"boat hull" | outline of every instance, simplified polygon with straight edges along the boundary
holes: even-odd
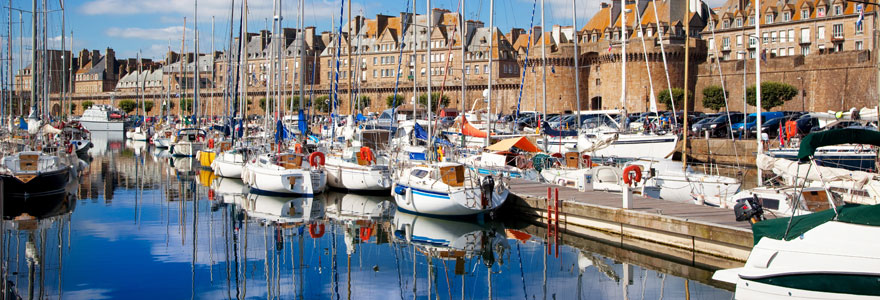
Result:
[[[124,122],[118,121],[99,121],[81,120],[79,121],[83,128],[87,129],[89,131],[124,131]]]
[[[362,166],[352,163],[328,161],[325,167],[327,178],[327,184],[333,188],[350,190],[355,191],[386,191],[391,189],[391,183],[390,172],[387,168],[383,168],[370,166]]]
[[[286,170],[275,170],[247,165],[242,172],[242,179],[254,192],[267,194],[311,196],[323,192],[327,179],[324,172],[298,169]]]
[[[230,178],[242,178],[242,169],[244,166],[244,160],[235,160],[234,158],[231,160],[225,158],[223,153],[220,156],[214,159],[210,165],[215,174],[221,177]]]
[[[481,190],[478,188],[467,188],[457,189],[451,192],[437,191],[433,191],[428,189],[408,186],[398,183],[393,188],[392,194],[394,197],[399,209],[408,212],[431,216],[452,217],[477,215],[491,211],[499,207],[505,202],[509,192],[507,189],[503,189],[499,192],[492,192],[492,198],[489,204],[484,207],[479,203],[481,196]]]
[[[70,168],[65,167],[49,172],[41,173],[32,179],[26,182],[20,180],[14,176],[6,174],[0,175],[3,182],[3,197],[6,199],[27,199],[47,195],[51,195],[63,193],[67,184],[70,179]]]

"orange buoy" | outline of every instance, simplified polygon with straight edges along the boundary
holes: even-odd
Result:
[[[363,242],[365,242],[369,241],[369,240],[372,235],[372,228],[370,227],[362,227],[360,231],[360,237]]]
[[[591,168],[593,167],[593,161],[591,160],[591,156],[589,155],[584,154],[583,156],[582,154],[582,165],[586,167]]]
[[[321,152],[312,152],[308,157],[308,161],[312,167],[320,165],[323,166],[325,163],[325,155]]]
[[[211,139],[208,139],[208,148],[213,149],[215,145],[215,141],[212,137]]]
[[[375,157],[372,151],[369,147],[364,146],[362,147],[361,147],[359,152],[358,154],[360,159],[365,161],[370,162],[374,161]]]
[[[303,148],[301,144],[297,143],[296,145],[295,143],[294,149],[295,153],[300,154],[304,153],[303,152]]]
[[[624,183],[630,185],[635,182],[640,182],[642,178],[642,171],[640,166],[636,165],[630,165],[623,170],[623,179]]]
[[[325,232],[325,228],[324,224],[315,224],[313,223],[309,225],[309,231],[310,237],[315,238],[319,238],[323,236]]]

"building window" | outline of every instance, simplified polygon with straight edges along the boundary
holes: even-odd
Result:
[[[862,50],[864,49],[863,42],[861,41],[856,41],[855,44],[855,50]]]
[[[836,43],[833,49],[834,49],[835,52],[840,52],[844,50],[843,43]]]
[[[598,77],[595,82],[596,87],[597,86],[601,86],[601,81]]]
[[[794,47],[789,47],[788,50],[788,55],[791,56],[795,55],[795,52]]]
[[[769,43],[769,36],[768,32],[764,32],[763,34],[762,32],[762,43],[765,44]]]
[[[809,18],[809,10],[807,9],[802,9],[801,12],[801,19],[804,20]]]
[[[749,53],[749,59],[755,59],[756,55],[755,57],[756,51],[754,50],[750,50]]]
[[[838,39],[842,39],[843,37],[843,25],[841,24],[833,24],[832,29],[832,34],[833,38]]]
[[[723,20],[722,25],[722,29],[728,29],[730,27],[730,23],[729,20]]]
[[[809,43],[810,41],[810,29],[808,28],[802,28],[801,31],[801,37],[800,42],[803,43]]]
[[[859,35],[864,33],[864,22],[856,22],[855,27],[855,34],[859,34]]]
[[[729,44],[730,42],[729,37],[724,37],[722,41],[722,49],[725,50],[729,50],[730,48]]]
[[[817,31],[817,40],[824,40],[825,32],[825,27],[823,26],[818,26]]]
[[[484,73],[488,74],[489,72],[489,65],[484,65]]]
[[[768,24],[772,24],[774,20],[774,17],[772,13],[769,13],[765,15],[765,23]]]
[[[806,56],[810,54],[810,47],[808,46],[801,46],[801,55]]]
[[[779,42],[787,42],[787,32],[785,30],[781,30],[780,32],[779,30]]]
[[[791,12],[787,11],[785,12],[783,12],[783,21],[791,21]]]
[[[479,73],[480,75],[480,65],[475,65],[474,69],[474,73],[478,75]]]
[[[833,8],[833,15],[837,16],[838,15],[842,15],[843,12],[842,7],[841,5],[834,5]]]
[[[758,40],[756,36],[754,35],[750,35],[749,40],[749,46],[752,48],[756,47]]]
[[[794,42],[795,37],[794,33],[794,29],[789,29],[788,32],[788,42]]]
[[[755,24],[755,16],[749,16],[748,23],[749,26],[754,26]]]
[[[817,17],[825,17],[825,13],[826,13],[825,7],[818,7],[817,10]]]
[[[741,35],[737,35],[736,38],[736,46],[741,48],[743,40],[743,36]]]
[[[774,43],[778,41],[777,38],[777,33],[778,32],[775,31],[771,32],[771,40],[770,38],[771,43]]]
[[[736,21],[736,27],[742,27],[743,25],[743,19],[741,18],[737,18]]]
[[[465,74],[470,74],[470,66],[465,66],[465,70],[464,68]]]

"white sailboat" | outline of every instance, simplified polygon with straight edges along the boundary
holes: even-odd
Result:
[[[325,169],[328,179],[328,183],[331,187],[354,191],[377,191],[390,190],[391,186],[391,171],[388,166],[389,159],[384,155],[374,153],[372,149],[366,146],[358,147],[354,146],[343,149],[337,154],[331,154],[327,159]]]
[[[480,176],[463,164],[450,162],[442,162],[419,166],[404,167],[395,173],[395,182],[392,193],[400,210],[428,215],[443,216],[466,216],[475,215],[491,211],[499,207],[506,201],[509,191],[505,183],[500,180],[496,181],[492,176]]]
[[[196,128],[186,128],[178,131],[173,141],[171,151],[174,156],[194,157],[197,153],[205,147],[206,132],[204,130]]]
[[[305,196],[311,196],[323,192],[326,186],[327,178],[323,169],[325,159],[322,152],[314,152],[309,155],[307,161],[304,161],[304,154],[287,153],[269,153],[260,155],[247,162],[241,174],[242,180],[251,188],[252,192],[274,194],[283,194]]]

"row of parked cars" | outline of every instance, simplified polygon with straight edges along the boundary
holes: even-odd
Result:
[[[704,136],[708,133],[709,137],[724,137],[749,138],[758,135],[757,121],[758,117],[756,112],[746,115],[740,112],[731,112],[729,113],[707,114],[703,117],[697,119],[689,129],[689,134],[697,136]],[[780,128],[784,128],[789,121],[794,121],[796,125],[798,135],[805,135],[809,133],[820,129],[820,127],[818,119],[805,112],[789,111],[782,111],[778,112],[765,112],[761,113],[762,122],[760,132],[766,134],[770,138],[777,138],[781,132]],[[835,126],[845,127],[851,124],[841,123]]]

